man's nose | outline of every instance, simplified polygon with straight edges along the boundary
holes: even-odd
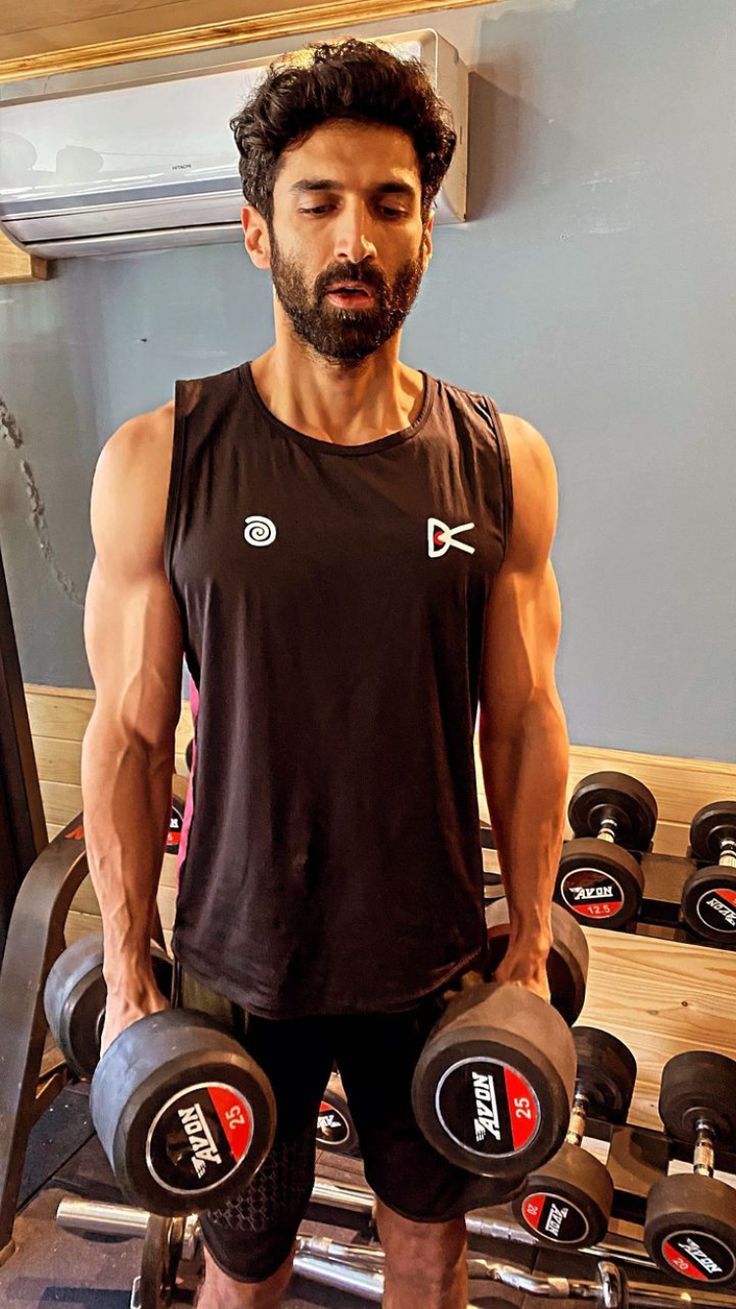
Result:
[[[349,204],[345,204],[337,218],[334,237],[334,257],[340,261],[348,261],[355,265],[360,265],[367,257],[376,255],[376,246],[372,229],[373,221],[368,208],[362,201]]]

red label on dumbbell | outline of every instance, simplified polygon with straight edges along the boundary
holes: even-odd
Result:
[[[661,1249],[664,1260],[677,1273],[695,1281],[716,1283],[728,1280],[736,1273],[736,1259],[733,1252],[719,1239],[704,1231],[677,1231],[663,1240]]]
[[[697,902],[696,913],[703,923],[711,930],[726,933],[732,933],[736,931],[736,890],[732,887],[715,887],[702,894]]]
[[[166,846],[165,853],[169,854],[178,852],[182,828],[182,819],[177,810],[172,808]]]
[[[563,876],[560,886],[560,893],[566,906],[575,914],[585,919],[605,919],[612,918],[621,911],[624,901],[623,889],[615,878],[596,869],[590,868],[577,868]]]
[[[553,1193],[539,1192],[530,1195],[524,1199],[522,1206],[522,1214],[528,1226],[546,1239],[560,1243],[578,1245],[583,1243],[588,1234],[589,1226],[586,1218],[580,1209],[565,1198]]]
[[[249,1149],[253,1136],[253,1120],[251,1108],[246,1099],[232,1087],[222,1084],[210,1084],[190,1088],[171,1098],[157,1114],[148,1135],[146,1152],[149,1169],[163,1187],[175,1193],[196,1194],[224,1181],[235,1171]]]
[[[449,1067],[440,1080],[436,1094],[436,1113],[445,1131],[461,1146],[481,1156],[503,1156],[523,1151],[536,1137],[540,1122],[540,1107],[535,1092],[517,1070],[500,1061],[475,1057]]]

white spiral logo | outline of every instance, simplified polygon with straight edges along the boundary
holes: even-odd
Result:
[[[245,519],[244,539],[249,544],[256,546],[268,546],[276,539],[276,528],[274,522],[267,517],[258,515],[252,515]]]

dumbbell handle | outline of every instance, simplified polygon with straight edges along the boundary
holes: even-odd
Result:
[[[581,1089],[576,1088],[572,1106],[569,1126],[565,1139],[566,1143],[575,1146],[580,1146],[585,1133],[589,1100],[587,1095]]]
[[[730,836],[723,839],[721,843],[721,852],[718,862],[718,866],[729,867],[736,867],[736,837]]]
[[[596,838],[614,844],[616,843],[617,822],[613,816],[608,816],[603,819],[599,830]]]
[[[696,1126],[696,1136],[693,1160],[693,1170],[696,1175],[712,1177],[714,1173],[714,1134],[712,1126],[707,1120],[699,1120]]]

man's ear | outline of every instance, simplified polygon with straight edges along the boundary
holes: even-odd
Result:
[[[244,245],[253,263],[257,268],[266,269],[270,268],[271,260],[271,249],[267,223],[258,210],[252,204],[245,204],[241,212],[241,223],[244,233]]]
[[[425,253],[425,258],[427,263],[431,257],[433,249],[432,232],[434,221],[434,214],[432,214],[425,225],[423,233],[423,246]]]

